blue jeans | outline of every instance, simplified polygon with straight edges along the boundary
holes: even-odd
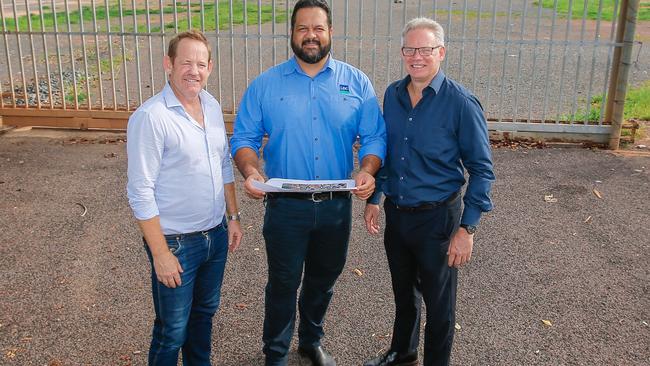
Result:
[[[333,293],[333,287],[345,264],[351,226],[351,198],[337,198],[316,203],[308,200],[289,198],[274,198],[267,201],[264,221],[263,234],[265,239],[268,264],[268,279],[265,295],[265,315],[263,332],[264,352],[267,366],[286,365],[288,352],[295,325],[297,289],[303,281],[298,303],[300,318],[298,331],[299,346],[308,347],[318,346],[324,334],[323,327],[324,318]]]
[[[181,275],[182,285],[173,289],[167,287],[158,281],[154,270],[152,256],[148,246],[145,246],[152,268],[152,288],[153,302],[156,315],[149,355],[149,365],[177,365],[179,351],[182,349],[183,365],[210,365],[212,319],[220,303],[220,294],[228,248],[228,239],[225,223],[207,231],[189,234],[169,235],[165,236],[170,250],[178,259],[183,271]]]

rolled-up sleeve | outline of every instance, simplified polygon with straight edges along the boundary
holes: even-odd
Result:
[[[159,215],[159,211],[155,199],[154,190],[159,171],[164,149],[164,137],[162,132],[157,128],[150,114],[145,111],[136,111],[129,119],[127,130],[128,179],[127,188],[127,196],[134,215],[139,220],[147,220]]]
[[[263,114],[261,102],[259,96],[260,82],[257,78],[249,87],[242,98],[235,122],[233,135],[231,139],[231,150],[233,158],[239,149],[246,147],[251,149],[259,155],[262,139],[265,133],[263,123]]]
[[[491,186],[495,179],[487,127],[482,107],[475,98],[470,97],[465,100],[465,105],[461,108],[460,117],[459,142],[462,162],[469,174],[469,179],[464,201],[464,209],[460,223],[471,225],[478,225],[482,212],[492,211],[493,206],[490,196]]]
[[[385,122],[383,117],[373,88],[369,80],[365,78],[364,99],[360,112],[359,134],[361,146],[359,152],[359,161],[363,160],[366,155],[374,155],[381,159],[383,165],[386,153],[386,129]]]
[[[222,168],[222,175],[223,183],[225,184],[234,183],[234,175],[232,161],[230,155],[230,149],[226,138],[226,142],[224,146],[224,150],[222,156],[223,156],[221,164]]]

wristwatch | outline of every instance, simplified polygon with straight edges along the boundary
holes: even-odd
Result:
[[[472,225],[462,224],[459,226],[463,228],[467,231],[468,234],[473,235],[477,231],[477,227]]]
[[[228,222],[229,221],[240,221],[241,216],[241,212],[237,212],[236,214],[232,215],[227,215]]]

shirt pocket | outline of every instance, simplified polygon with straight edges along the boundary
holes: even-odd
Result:
[[[454,133],[448,129],[437,127],[430,127],[415,136],[414,136],[411,148],[418,154],[429,160],[439,160],[448,161],[450,156],[455,155],[458,150],[458,146],[456,137]]]
[[[305,128],[300,126],[306,121],[309,116],[308,103],[308,96],[302,95],[274,95],[267,98],[262,104],[263,126],[265,131],[270,135],[294,128]]]
[[[356,131],[358,126],[358,118],[360,111],[362,101],[360,98],[353,95],[336,94],[330,97],[330,106],[324,106],[327,110],[323,110],[323,114],[332,128],[337,130]]]

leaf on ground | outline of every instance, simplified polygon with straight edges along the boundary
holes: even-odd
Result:
[[[63,363],[60,361],[56,359],[53,360],[48,363],[48,366],[63,366]]]
[[[548,327],[552,326],[552,324],[550,320],[547,320],[543,319],[541,320],[544,325]]]
[[[593,189],[593,191],[594,195],[600,199],[603,199],[603,197],[601,193],[596,189]]]
[[[461,328],[460,324],[456,323],[455,325],[455,329],[457,330],[461,330]]]
[[[557,202],[557,198],[554,198],[552,194],[548,195],[544,195],[544,201],[550,203],[552,203]]]
[[[360,277],[363,276],[363,272],[360,269],[356,268],[352,271],[356,274],[356,275]]]
[[[593,216],[588,216],[584,221],[584,223],[587,223],[591,221],[592,217]]]
[[[248,304],[242,303],[238,303],[234,305],[236,306],[235,307],[240,310],[243,310],[247,308],[248,306]]]

